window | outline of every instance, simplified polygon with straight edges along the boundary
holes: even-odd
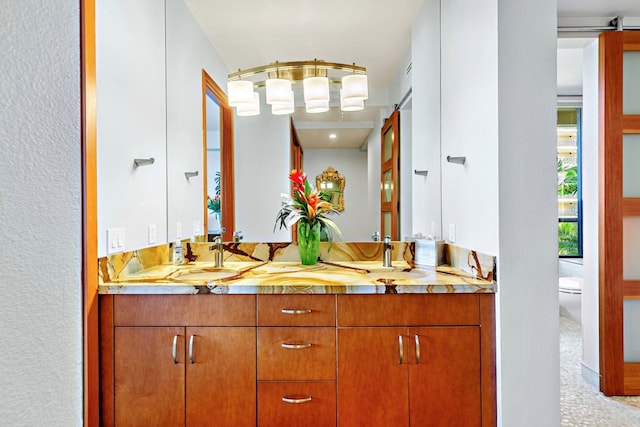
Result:
[[[558,249],[560,257],[582,257],[582,211],[581,188],[581,108],[575,107],[559,107],[557,114],[557,134],[558,204]]]

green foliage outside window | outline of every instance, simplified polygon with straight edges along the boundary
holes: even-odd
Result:
[[[578,246],[578,222],[560,222],[558,225],[558,231],[559,253],[561,255],[579,255]]]

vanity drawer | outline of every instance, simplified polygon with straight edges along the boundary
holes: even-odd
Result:
[[[337,312],[338,326],[419,326],[442,325],[480,325],[480,316],[479,297],[475,294],[391,294],[389,295],[338,295],[337,302]]]
[[[258,295],[258,326],[335,326],[335,295]]]
[[[313,427],[336,426],[336,386],[334,382],[258,382],[258,425],[262,427],[302,426]]]
[[[258,327],[258,361],[257,366],[258,380],[335,380],[336,370],[336,329],[332,327]]]
[[[254,295],[219,295],[213,294],[199,295],[114,295],[113,318],[114,326],[255,326],[256,299]]]

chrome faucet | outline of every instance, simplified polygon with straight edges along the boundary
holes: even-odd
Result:
[[[213,243],[216,245],[215,268],[222,268],[223,266],[223,253],[224,253],[222,237],[218,236],[219,237],[214,238]]]
[[[391,238],[388,234],[384,237],[383,250],[384,248],[383,261],[383,266],[386,267],[391,267],[392,265],[392,251],[394,248],[392,244],[391,243]]]

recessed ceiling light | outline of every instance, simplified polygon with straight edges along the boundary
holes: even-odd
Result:
[[[331,133],[329,136],[330,139],[336,139],[337,137],[338,136],[334,133]]]

